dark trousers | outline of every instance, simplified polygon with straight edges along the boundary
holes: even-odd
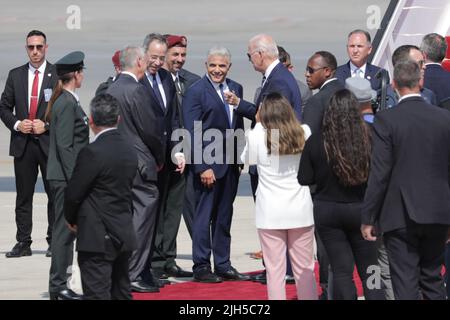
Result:
[[[55,218],[54,215],[53,202],[48,182],[46,178],[47,161],[47,157],[39,145],[39,141],[30,136],[23,154],[20,158],[14,158],[14,165],[16,189],[16,207],[15,211],[17,228],[16,239],[19,242],[26,242],[31,244],[32,222],[32,208],[34,192],[39,170],[42,176],[44,187],[48,197],[47,212],[48,225],[47,232],[47,243],[51,243],[53,224]]]
[[[176,264],[175,259],[177,254],[176,241],[181,220],[183,208],[185,184],[185,176],[177,172],[173,171],[175,168],[168,173],[168,180],[159,201],[160,203],[159,216],[154,245],[154,251],[152,257],[152,268],[157,269],[163,269],[166,267],[171,267]]]
[[[445,280],[447,297],[450,301],[450,242],[447,242],[445,250],[445,269],[446,267]]]
[[[193,243],[193,271],[196,272],[205,269],[211,268],[210,256],[211,258],[211,251],[214,257],[214,269],[218,272],[226,272],[231,268],[230,255],[231,235],[230,233],[233,211],[233,203],[236,195],[239,176],[239,171],[237,167],[230,165],[225,175],[221,178],[216,180],[213,187],[209,189],[200,184],[200,176],[196,174],[195,181],[195,189],[200,190],[200,194],[194,218]]]
[[[408,227],[384,233],[384,240],[389,259],[392,284],[395,298],[397,300],[417,300],[423,298],[429,300],[445,300],[446,295],[441,271],[444,260],[445,243],[447,236],[448,226],[438,225],[421,225],[408,221]]]
[[[378,265],[378,256],[377,243],[367,241],[363,239],[360,231],[361,221],[361,203],[342,203],[314,200],[314,217],[317,230],[327,252],[333,274],[333,299],[340,300],[350,300],[357,299],[356,289],[353,280],[353,274],[355,263],[364,288],[364,295],[366,300],[384,300],[384,294],[381,287],[369,289],[367,281],[369,277],[373,273],[368,273],[369,267]]]
[[[199,196],[197,192],[194,187],[194,179],[195,175],[191,166],[187,166],[185,176],[186,174],[185,188],[184,192],[183,215],[184,220],[188,231],[192,240],[193,237],[192,233],[193,227],[193,221],[197,203]]]
[[[55,219],[53,230],[53,234],[51,246],[52,248],[52,253],[49,280],[49,293],[58,293],[59,291],[67,289],[68,269],[73,264],[73,245],[75,238],[75,234],[70,231],[67,226],[64,214],[64,195],[67,184],[65,181],[50,180],[49,182],[51,191],[54,197]]]
[[[131,281],[135,281],[139,278],[145,278],[150,276],[149,256],[151,257],[153,239],[155,234],[156,228],[159,192],[155,183],[150,181],[143,180],[141,174],[138,172],[135,177],[132,189],[133,217],[133,224],[137,239],[137,248],[131,255],[129,267],[129,276]]]
[[[80,269],[84,300],[132,300],[130,281],[128,271],[131,252],[121,252],[115,249],[110,239],[105,239],[105,253],[98,253],[78,251],[78,262]]]

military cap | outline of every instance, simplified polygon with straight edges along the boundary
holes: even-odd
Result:
[[[174,35],[166,34],[165,36],[168,44],[168,48],[171,48],[177,46],[182,47],[186,47],[187,45],[187,38],[184,36]]]
[[[83,61],[85,56],[83,52],[79,51],[75,51],[68,54],[62,58],[60,59],[55,63],[57,71],[57,75],[60,76],[71,72],[78,71],[84,68],[84,63]]]
[[[345,85],[346,89],[350,90],[356,97],[359,103],[363,103],[368,102],[375,99],[377,95],[376,91],[372,89],[369,81],[360,77],[350,77],[345,80]]]
[[[112,57],[112,61],[114,66],[120,68],[120,52],[122,51],[118,50],[117,50]]]

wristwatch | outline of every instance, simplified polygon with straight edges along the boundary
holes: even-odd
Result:
[[[44,129],[48,131],[50,128],[50,123],[49,122],[45,122],[44,127]]]

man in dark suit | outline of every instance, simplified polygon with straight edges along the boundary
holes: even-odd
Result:
[[[301,106],[302,104],[300,91],[295,78],[289,70],[278,59],[279,55],[277,45],[271,36],[264,34],[259,34],[250,39],[248,46],[248,50],[247,55],[255,70],[263,74],[262,87],[261,91],[254,104],[250,102],[238,98],[230,92],[226,94],[228,104],[236,105],[236,111],[241,115],[252,120],[252,128],[255,124],[255,116],[258,109],[265,96],[273,92],[277,92],[288,99],[295,112],[297,119],[301,120],[302,111]]]
[[[445,100],[450,97],[450,73],[443,68],[441,64],[445,57],[447,46],[445,38],[440,35],[435,33],[425,35],[420,46],[425,58],[425,66],[426,66],[424,78],[424,87],[425,87],[433,91],[436,95],[438,106]]]
[[[121,63],[122,71],[120,76],[106,91],[119,101],[121,121],[118,126],[118,130],[126,140],[135,147],[138,159],[138,170],[133,183],[133,221],[138,241],[137,249],[133,253],[130,259],[129,273],[133,292],[156,292],[160,289],[150,285],[150,270],[146,268],[151,248],[157,214],[158,202],[157,173],[162,167],[164,163],[164,150],[161,140],[161,135],[157,123],[158,119],[151,107],[152,102],[146,88],[138,81],[144,76],[148,63],[147,57],[142,47],[128,47],[121,51]]]
[[[47,127],[44,120],[45,112],[57,79],[55,68],[45,58],[48,47],[45,34],[37,29],[28,33],[26,40],[26,48],[29,59],[28,63],[10,71],[6,83],[5,89],[1,97],[0,106],[0,116],[5,125],[11,130],[10,155],[14,157],[14,162],[16,193],[16,206],[15,210],[17,230],[16,237],[17,242],[11,251],[6,253],[6,257],[18,257],[31,255],[32,209],[33,196],[39,169],[41,173],[48,198],[47,212],[48,216],[47,240],[50,247],[52,234],[52,228],[54,219],[53,202],[46,176],[47,161],[49,144],[49,136]],[[51,247],[46,252],[47,257],[51,256]]]
[[[199,282],[216,283],[226,280],[249,280],[248,276],[241,274],[231,265],[230,258],[231,237],[230,233],[233,210],[233,203],[236,195],[240,171],[237,162],[237,157],[240,153],[235,144],[235,135],[243,134],[243,120],[225,100],[224,92],[233,90],[238,97],[242,97],[243,91],[242,86],[226,77],[231,65],[231,55],[225,47],[214,47],[209,50],[206,64],[207,74],[202,79],[191,86],[183,100],[183,114],[185,127],[190,133],[193,152],[193,167],[195,175],[195,188],[200,193],[194,217],[193,244],[194,280]],[[215,134],[213,141],[206,139],[202,142],[204,133],[209,133]],[[214,257],[214,273],[212,273],[210,258],[212,253]]]
[[[159,199],[158,212],[155,224],[153,227],[154,231],[153,242],[149,257],[148,268],[151,269],[156,279],[151,277],[152,281],[155,285],[162,286],[169,282],[162,280],[158,282],[157,278],[167,278],[166,272],[177,274],[178,269],[182,275],[183,270],[172,265],[165,270],[165,253],[163,239],[166,220],[165,212],[168,195],[171,174],[175,171],[180,172],[184,171],[184,162],[174,164],[171,156],[172,144],[171,138],[173,130],[179,128],[179,122],[176,111],[177,105],[176,90],[174,82],[170,72],[162,68],[166,57],[167,49],[167,42],[165,36],[155,33],[151,33],[146,36],[144,40],[143,47],[146,52],[149,62],[145,76],[141,79],[141,83],[145,86],[150,97],[151,103],[150,108],[152,108],[162,126],[161,134],[160,138],[164,149],[165,162],[162,170],[158,172],[158,179]]]
[[[271,36],[264,34],[259,34],[250,39],[248,46],[248,50],[247,55],[255,70],[263,74],[262,88],[254,104],[239,98],[231,92],[226,93],[227,102],[231,105],[235,105],[238,114],[252,120],[252,129],[255,124],[255,116],[258,109],[265,96],[272,92],[276,92],[288,99],[299,121],[302,119],[302,103],[301,94],[295,78],[291,72],[280,62],[278,49],[276,44]],[[258,178],[256,166],[250,166],[249,170],[252,191],[254,198],[258,183]]]
[[[170,35],[166,35],[168,46],[164,68],[170,72],[175,83],[177,99],[177,111],[180,128],[184,128],[184,124],[181,107],[182,107],[182,101],[187,91],[194,82],[199,81],[201,77],[183,68],[186,61],[187,47],[187,40],[185,36]],[[173,191],[169,191],[169,197],[168,204],[172,202],[172,198],[180,199],[178,194],[184,193],[184,199],[182,205],[182,211],[184,220],[188,231],[192,239],[193,218],[195,210],[196,201],[196,197],[193,184],[193,173],[189,166],[186,166],[184,174],[180,176],[179,183],[174,178]],[[176,207],[167,210],[180,211]],[[179,203],[176,199],[174,203]]]
[[[312,55],[308,61],[305,74],[307,85],[312,90],[319,89],[319,91],[311,98],[309,100],[303,111],[303,123],[309,126],[313,134],[321,132],[323,116],[325,111],[328,106],[331,96],[337,91],[344,88],[344,85],[335,77],[335,73],[337,64],[336,59],[333,54],[326,51],[318,51]]]
[[[184,270],[176,264],[176,240],[183,210],[185,185],[185,159],[182,153],[175,153],[175,159],[172,159],[171,152],[174,143],[170,138],[172,130],[183,128],[181,106],[182,100],[186,90],[200,77],[182,68],[186,60],[186,52],[187,40],[185,36],[168,35],[164,35],[167,42],[167,48],[166,57],[164,61],[163,68],[158,71],[159,75],[164,74],[166,79],[170,78],[176,91],[175,96],[172,96],[172,110],[173,116],[169,121],[172,126],[167,143],[168,150],[166,154],[166,161],[164,173],[164,190],[160,197],[160,205],[159,220],[156,233],[154,251],[152,259],[152,268],[155,274],[163,278],[167,276],[178,277],[191,277],[193,273]],[[190,233],[192,228],[193,211],[185,215],[186,224]],[[164,92],[172,92],[171,87],[166,85],[169,89],[164,88]],[[191,211],[195,210],[195,205],[187,206]],[[194,203],[194,196],[190,196],[189,203]],[[189,192],[194,193],[192,183]],[[179,161],[176,166],[173,160]]]
[[[397,63],[408,60],[415,61],[419,66],[421,70],[421,75],[423,79],[425,71],[425,63],[423,54],[417,46],[411,45],[402,45],[396,49],[392,55],[392,63],[394,67]],[[438,106],[436,96],[433,91],[429,89],[422,86],[420,92],[423,99],[428,103],[432,105]],[[386,101],[387,108],[397,105],[399,99],[398,95],[394,90],[390,84],[387,87],[387,103]],[[424,81],[421,82],[421,86]]]
[[[357,76],[370,80],[372,88],[378,92],[381,88],[381,77],[378,77],[381,68],[371,64],[367,61],[372,50],[371,39],[370,34],[366,31],[358,29],[348,33],[347,52],[350,60],[345,64],[338,67],[336,71],[336,77],[344,86],[346,78]],[[389,84],[389,77],[387,82]]]
[[[428,300],[445,299],[445,290],[441,273],[445,243],[450,222],[450,197],[449,176],[450,142],[450,115],[447,110],[430,107],[420,96],[420,87],[421,77],[419,65],[413,61],[399,62],[395,67],[393,84],[401,96],[399,103],[396,107],[377,114],[373,126],[373,148],[370,174],[362,212],[362,224],[361,229],[363,237],[370,241],[375,241],[377,234],[382,233],[388,254],[394,294],[397,300],[410,300],[423,298]],[[376,225],[380,230],[375,230]]]
[[[128,271],[131,252],[136,249],[136,237],[132,220],[132,187],[137,168],[137,157],[134,149],[127,140],[123,138],[116,128],[119,118],[119,108],[118,101],[110,95],[102,94],[91,100],[89,123],[95,135],[93,142],[81,150],[77,158],[75,169],[65,191],[65,215],[69,228],[77,234],[78,263],[80,268],[83,291],[85,300],[132,300]]]

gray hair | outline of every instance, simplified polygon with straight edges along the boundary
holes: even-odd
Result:
[[[279,57],[279,53],[278,48],[276,43],[271,36],[264,34],[259,34],[250,39],[250,43],[254,44],[254,45],[258,51],[265,52],[269,57],[273,58],[277,58]]]
[[[421,78],[421,71],[419,66],[416,62],[409,60],[405,61],[401,61],[396,64],[394,68],[394,80],[399,88],[407,88],[412,89],[418,86],[419,82]]]
[[[364,34],[366,38],[368,45],[371,46],[371,38],[370,34],[366,31],[361,29],[356,29],[352,31],[348,34],[348,40],[352,35],[357,34]]]
[[[90,110],[92,119],[95,125],[99,127],[114,127],[118,124],[119,108],[119,102],[112,96],[108,94],[100,94],[92,99],[90,106]]]
[[[167,46],[165,47],[168,47],[168,44],[166,39],[167,38],[162,35],[158,33],[151,33],[147,35],[146,36],[143,42],[143,47],[145,51],[147,51],[150,44],[154,41],[156,41]]]
[[[145,53],[144,49],[142,47],[132,46],[127,46],[127,47],[120,51],[120,65],[121,69],[125,71],[134,68],[136,65],[137,59],[140,58],[144,57]]]
[[[431,61],[437,63],[441,63],[445,57],[447,48],[447,44],[444,37],[436,33],[431,33],[424,36],[422,40],[420,48],[426,54],[426,58]]]
[[[230,63],[231,61],[231,55],[230,51],[226,48],[222,46],[215,46],[208,50],[207,56],[208,58],[211,56],[219,56],[226,57]]]

